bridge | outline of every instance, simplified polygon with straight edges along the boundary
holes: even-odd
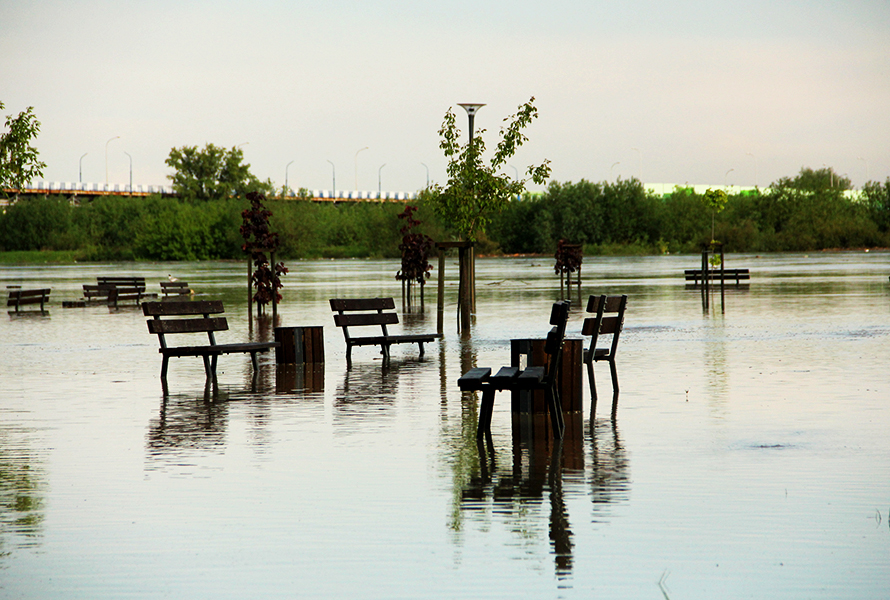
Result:
[[[39,181],[28,184],[17,192],[21,195],[63,195],[75,200],[83,197],[108,196],[144,196],[155,195],[170,196],[175,195],[172,186],[156,185],[140,185],[116,184],[69,182],[49,182]],[[321,202],[402,202],[416,199],[417,194],[412,192],[325,190],[309,190],[312,201]],[[13,189],[2,189],[8,195],[14,195],[17,191]],[[293,189],[289,189],[289,198],[298,198]]]

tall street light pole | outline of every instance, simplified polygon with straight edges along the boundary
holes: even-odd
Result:
[[[426,168],[426,187],[428,190],[429,186],[429,170],[428,166],[424,163],[419,163]]]
[[[288,180],[288,172],[289,166],[294,162],[293,160],[286,164],[286,172],[285,181],[284,192],[286,198],[289,195]]]
[[[724,188],[726,188],[728,187],[727,182],[728,174],[734,171],[734,168],[730,168],[730,169],[726,171],[724,178]]]
[[[85,153],[80,157],[79,164],[79,183],[82,183],[82,162],[83,158],[89,153]]]
[[[128,156],[130,165],[129,174],[129,191],[131,195],[133,191],[133,180],[132,157],[130,154],[124,151],[124,155],[125,154]]]
[[[335,166],[333,162],[329,160],[326,161],[331,164],[332,170],[332,189],[331,191],[333,196],[336,197],[336,185]]]
[[[620,161],[616,161],[615,164],[614,162],[610,168],[610,179],[612,178],[612,174],[615,167],[616,166],[620,164]]]
[[[357,163],[358,155],[361,151],[369,149],[367,148],[369,147],[365,147],[360,149],[355,153],[354,165],[355,169],[355,190],[358,191],[357,178]]]
[[[461,330],[469,333],[470,319],[471,313],[475,312],[475,257],[472,243],[465,254],[466,275],[460,279],[464,282],[464,291],[463,298],[459,300],[461,306],[460,310],[461,320]],[[474,117],[477,111],[486,104],[478,103],[460,103],[459,105],[467,111],[469,131],[469,156],[471,160],[475,161],[474,147],[473,143],[474,135]]]
[[[116,139],[120,139],[120,136],[115,136],[106,141],[106,146],[105,151],[106,173],[106,186],[109,182],[108,169],[108,146],[110,142]]]
[[[382,198],[381,197],[381,192],[382,188],[381,183],[381,174],[382,168],[386,166],[385,162],[384,164],[379,167],[378,172],[378,199]]]

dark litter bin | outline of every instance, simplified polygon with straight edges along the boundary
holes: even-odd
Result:
[[[303,326],[301,327],[276,327],[274,331],[275,341],[281,345],[276,348],[276,364],[324,363],[324,343],[323,326]]]

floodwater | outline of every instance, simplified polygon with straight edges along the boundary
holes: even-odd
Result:
[[[254,382],[248,356],[220,357],[218,386],[206,388],[202,362],[193,358],[171,359],[168,393],[162,391],[157,343],[138,307],[62,308],[99,274],[144,275],[154,292],[169,273],[189,282],[198,299],[224,299],[230,326],[220,343],[271,338],[269,319],[248,319],[244,263],[120,264],[1,268],[0,285],[53,288],[49,312],[0,318],[0,590],[1,598],[669,598],[673,600],[723,598],[890,598],[890,256],[884,252],[728,256],[728,266],[751,268],[751,283],[715,294],[706,312],[699,292],[686,286],[681,271],[698,266],[698,257],[586,258],[569,322],[569,337],[579,337],[585,298],[591,293],[628,294],[628,314],[617,357],[621,388],[615,421],[610,419],[611,386],[607,365],[596,365],[600,404],[591,424],[586,380],[583,412],[568,415],[568,434],[561,444],[528,427],[514,440],[508,395],[496,399],[491,449],[476,445],[477,399],[458,391],[456,381],[466,367],[510,364],[510,339],[543,336],[551,304],[561,296],[551,259],[479,259],[477,312],[471,340],[463,342],[456,331],[456,260],[448,261],[444,336],[418,360],[416,346],[395,347],[388,367],[373,348],[356,348],[348,369],[342,335],[333,325],[327,299],[341,297],[400,296],[396,261],[312,261],[291,263],[279,316],[282,326],[324,325],[326,364],[316,369],[279,368],[268,354]],[[404,331],[436,330],[435,273],[422,312],[402,316]]]

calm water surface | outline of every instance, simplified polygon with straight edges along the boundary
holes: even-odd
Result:
[[[890,256],[878,252],[815,255],[731,256],[729,266],[751,268],[751,285],[730,288],[704,312],[698,291],[686,287],[681,271],[697,266],[698,257],[586,258],[582,294],[627,293],[630,302],[618,358],[621,391],[616,421],[608,419],[611,390],[607,366],[597,365],[601,405],[591,424],[585,388],[585,411],[569,417],[569,434],[560,445],[542,435],[513,440],[507,395],[498,398],[493,419],[493,456],[475,445],[477,400],[458,391],[455,381],[466,367],[509,364],[509,339],[541,336],[559,288],[550,259],[479,259],[478,306],[472,340],[463,343],[455,331],[456,265],[449,261],[445,338],[418,360],[415,347],[398,347],[388,368],[372,348],[355,349],[352,369],[346,369],[343,338],[331,320],[328,297],[399,296],[395,261],[317,261],[292,263],[280,312],[281,326],[325,325],[326,364],[315,371],[276,368],[273,355],[263,359],[258,380],[252,383],[249,357],[221,357],[218,389],[206,389],[200,359],[172,359],[168,394],[162,393],[157,343],[138,308],[61,308],[99,274],[145,275],[153,292],[169,272],[189,282],[200,299],[224,299],[231,329],[219,341],[269,339],[272,323],[247,319],[245,265],[229,263],[125,264],[0,269],[0,284],[53,288],[49,314],[0,318],[0,587],[2,598],[672,598],[890,598],[890,283]],[[435,331],[435,286],[430,285],[424,314],[402,315],[405,331]],[[568,335],[578,338],[583,317],[576,295]]]

